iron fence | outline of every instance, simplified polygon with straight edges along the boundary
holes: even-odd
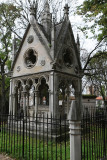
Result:
[[[104,109],[100,108],[101,109],[96,109],[96,111],[94,112],[88,112],[84,114],[83,113],[82,121],[81,125],[82,131],[81,130],[82,136],[81,140],[82,142],[82,154],[81,152],[82,158],[80,159],[87,160],[102,160],[103,157],[105,160],[107,159],[107,118],[106,111]]]
[[[69,128],[69,124],[68,120],[60,118],[62,117],[57,118],[53,118],[51,114],[51,116],[43,114],[39,114],[34,117],[26,117],[22,115],[20,116],[15,116],[11,114],[9,115],[0,115],[0,152],[5,152],[20,160],[22,159],[29,160],[70,160],[70,149]],[[102,160],[102,159],[106,160],[107,158],[107,115],[106,115],[104,110],[103,109],[99,109],[94,112],[88,112],[82,115],[81,128],[81,159],[84,160]]]
[[[5,152],[9,154],[10,154],[17,159],[34,160],[69,160],[70,158],[70,147],[69,134],[69,130],[68,121],[66,120],[62,120],[60,116],[60,118],[54,118],[51,116],[44,116],[44,114],[40,115],[36,115],[36,117],[25,117],[23,116],[19,117],[11,115],[0,115],[0,152]]]

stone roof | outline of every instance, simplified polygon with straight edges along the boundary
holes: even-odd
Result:
[[[39,22],[38,24],[43,33],[49,42],[50,40],[44,28],[43,29],[43,24],[42,26]]]
[[[60,37],[60,34],[63,33],[63,29],[64,31],[70,26],[71,26],[69,20],[67,24],[66,21],[62,21],[56,24],[55,25],[55,38],[56,42]],[[23,43],[25,39],[30,28],[31,24],[29,23],[24,35],[18,50],[18,52],[17,52],[13,63],[12,66],[11,70],[13,70],[15,63],[20,52],[23,45]],[[47,43],[48,41],[50,45],[51,42],[51,34],[50,36],[50,37],[49,37],[44,28],[40,23],[37,23],[38,26],[43,33],[44,35],[47,40]],[[80,66],[81,69],[81,66],[78,53],[77,47],[75,43],[74,36],[72,31],[72,27],[71,27],[70,28],[71,34],[73,42],[73,45],[75,50],[77,54],[76,54],[78,61],[78,62]],[[34,24],[33,28],[35,29],[36,24]],[[37,34],[40,34],[38,32],[37,30]],[[42,41],[43,41],[41,38],[39,39]],[[65,36],[64,34],[63,37]],[[65,22],[66,24],[65,26]],[[64,27],[66,26],[66,28]],[[44,45],[46,45],[45,43]]]
[[[56,30],[56,34],[55,35],[56,39],[57,39],[60,32],[62,26],[62,22],[60,22],[55,25]]]
[[[24,35],[20,44],[18,51],[17,50],[16,55],[12,65],[11,70],[13,70],[15,63],[20,52],[23,45],[25,39],[29,30],[31,25],[29,24],[31,23],[29,23]]]

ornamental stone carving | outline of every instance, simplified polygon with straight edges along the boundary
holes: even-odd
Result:
[[[28,43],[32,43],[34,40],[34,39],[33,35],[30,35],[27,40]]]
[[[18,73],[21,69],[21,67],[19,66],[17,66],[17,71]]]
[[[41,65],[44,66],[46,62],[44,61],[46,60],[41,60]]]

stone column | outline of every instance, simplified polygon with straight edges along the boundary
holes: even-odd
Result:
[[[65,108],[65,89],[62,89],[62,107]]]
[[[27,100],[26,104],[27,110],[26,108],[27,112],[27,117],[28,115],[29,102],[29,92],[27,92]]]
[[[52,108],[53,102],[52,104],[53,100],[53,93],[50,89],[48,90],[49,94],[49,113],[50,117],[52,113],[53,116],[53,106]]]
[[[70,107],[69,104],[70,106],[70,92],[71,91],[67,90],[67,115],[68,115]]]
[[[59,98],[58,100],[59,94],[58,89],[56,89],[56,91],[54,93],[54,115],[56,118],[60,118],[59,105]]]
[[[15,92],[12,96],[13,103],[12,107],[12,111],[14,117],[15,116],[15,112],[16,104],[16,94]]]
[[[81,160],[81,121],[69,121],[69,123],[70,127],[69,125],[70,131],[70,160]]]
[[[35,95],[35,118],[38,110],[38,95],[39,91],[34,91]]]
[[[69,120],[70,136],[70,160],[81,160],[81,120],[78,110],[78,105],[77,101],[73,101],[72,105],[71,106],[68,118]]]
[[[23,106],[24,116],[26,116],[26,93],[28,92],[23,91]]]
[[[53,95],[53,79],[54,73],[52,72],[50,73],[49,82],[49,108],[50,114],[54,115],[53,114],[53,109],[54,103],[53,98],[54,100]]]
[[[10,87],[9,100],[9,114],[12,113],[12,78],[10,81]]]
[[[58,106],[59,106],[58,95],[59,97],[58,93],[58,89],[59,85],[58,86],[59,82],[58,75],[57,73],[54,73],[54,77],[53,84],[54,88],[53,86],[54,93],[53,91],[53,102],[54,100],[53,113],[54,117],[60,118],[58,117],[60,116]]]

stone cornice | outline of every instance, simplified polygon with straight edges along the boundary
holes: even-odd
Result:
[[[13,79],[20,79],[18,78],[24,79],[28,77],[32,78],[31,77],[33,78],[34,76],[36,78],[37,76],[37,78],[42,76],[45,75],[49,75],[51,72],[58,73],[58,75],[62,74],[63,76],[68,75],[68,76],[73,78],[77,78],[81,79],[81,75],[77,75],[68,73],[55,70],[51,70],[47,71],[41,72],[36,73],[23,75],[15,77],[10,78]]]

